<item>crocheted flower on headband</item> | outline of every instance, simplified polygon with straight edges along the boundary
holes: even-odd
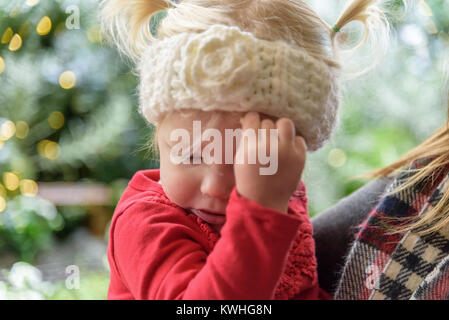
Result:
[[[256,38],[252,33],[242,31],[235,26],[215,25],[201,33],[182,33],[153,43],[145,52],[138,67],[140,75],[140,111],[150,123],[156,124],[166,112],[185,109],[213,110],[246,112],[255,111],[278,117],[287,117],[293,120],[298,132],[305,138],[309,152],[318,149],[331,135],[336,124],[339,102],[338,85],[334,70],[324,62],[313,57],[300,47],[283,41],[269,41]]]
[[[235,29],[231,29],[228,34],[218,33],[214,34],[207,42],[200,37],[191,40],[185,48],[184,54],[187,58],[186,62],[182,67],[182,76],[185,77],[185,84],[200,97],[207,100],[216,99],[223,100],[230,99],[234,96],[239,96],[243,94],[246,86],[251,86],[256,76],[256,72],[258,68],[258,61],[255,57],[256,45],[253,38],[239,32]]]

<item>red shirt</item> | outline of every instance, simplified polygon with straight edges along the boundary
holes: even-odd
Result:
[[[159,183],[159,170],[138,171],[130,181],[115,210],[110,228],[108,256],[111,271],[108,299],[167,299],[201,300],[218,299],[222,300],[271,299],[308,299],[331,298],[318,285],[314,240],[312,236],[312,227],[308,216],[305,189],[302,181],[290,201],[288,215],[262,206],[239,195],[234,186],[226,210],[226,221],[221,230],[221,235],[198,217],[173,203],[168,199]]]

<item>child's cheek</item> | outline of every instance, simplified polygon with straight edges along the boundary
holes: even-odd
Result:
[[[196,196],[196,191],[200,189],[197,185],[195,177],[189,171],[182,168],[182,165],[176,166],[174,165],[163,169],[161,166],[161,182],[164,190],[169,200],[180,206],[184,208],[194,207],[194,203]]]

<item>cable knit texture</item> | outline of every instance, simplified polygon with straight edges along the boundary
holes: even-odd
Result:
[[[299,46],[282,41],[269,41],[256,38],[251,32],[245,32],[234,26],[215,25],[201,33],[182,33],[153,43],[145,52],[138,67],[140,78],[139,90],[140,94],[140,111],[150,123],[156,124],[166,112],[185,109],[213,110],[246,112],[255,111],[278,117],[289,117],[295,124],[297,131],[305,138],[309,151],[318,150],[331,135],[337,121],[337,113],[340,99],[337,79],[335,71],[323,61],[314,58]]]

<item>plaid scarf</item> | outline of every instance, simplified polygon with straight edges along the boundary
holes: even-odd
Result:
[[[385,217],[396,218],[417,216],[423,214],[432,208],[442,197],[449,186],[449,165],[435,174],[421,181],[415,185],[394,194],[384,196],[362,225],[348,256],[335,294],[335,299],[386,299],[390,300],[425,299],[449,299],[449,225],[434,233],[427,235],[419,235],[411,231],[400,234],[387,234],[385,227]],[[398,174],[388,189],[388,192],[401,185],[414,174],[406,169]],[[414,162],[408,169],[416,169],[424,166],[431,162],[431,157]],[[390,221],[391,226],[400,225],[400,221]]]

